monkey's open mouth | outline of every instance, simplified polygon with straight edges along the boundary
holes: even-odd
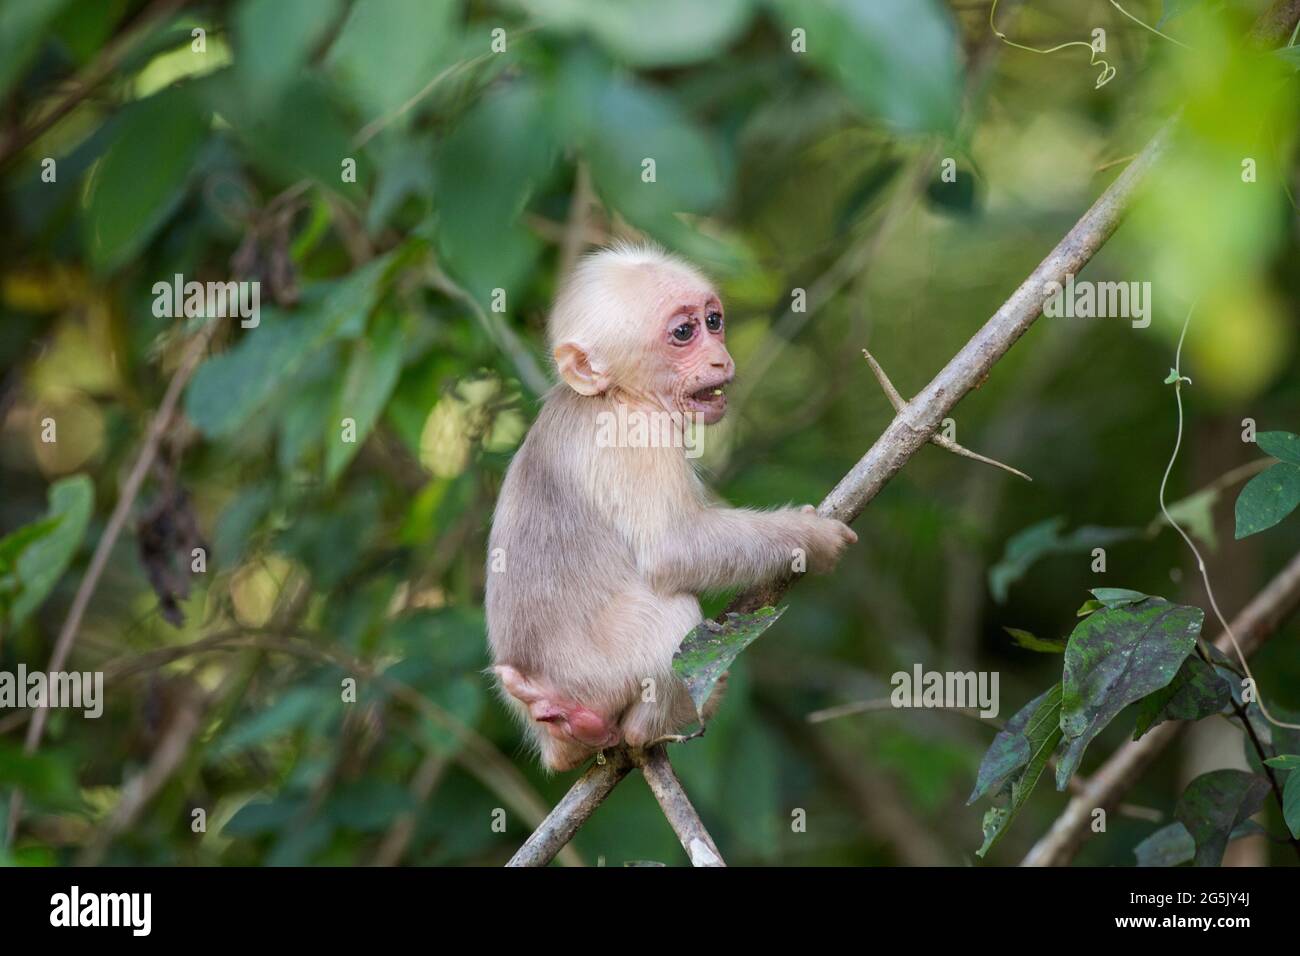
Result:
[[[727,401],[725,390],[727,383],[723,382],[701,388],[688,396],[688,403],[692,412],[702,415],[706,424],[712,424],[719,420],[726,411]]]
[[[691,397],[692,401],[704,404],[725,403],[725,382],[724,384],[709,386],[692,393]]]

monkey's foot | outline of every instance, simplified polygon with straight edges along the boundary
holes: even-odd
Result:
[[[621,741],[621,735],[618,726],[592,709],[573,701],[562,698],[549,689],[525,676],[515,668],[508,665],[498,665],[494,669],[507,692],[524,704],[534,720],[543,723],[552,737],[576,742],[588,748],[597,749],[615,746]]]

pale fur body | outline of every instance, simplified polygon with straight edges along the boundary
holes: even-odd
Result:
[[[760,511],[724,507],[712,499],[681,447],[603,447],[598,437],[602,412],[616,414],[619,402],[641,410],[690,410],[676,399],[733,370],[722,343],[693,364],[681,362],[667,370],[680,352],[656,360],[656,323],[635,313],[638,303],[649,298],[648,314],[676,295],[716,296],[698,273],[657,251],[623,249],[586,262],[573,281],[592,285],[618,279],[600,308],[586,302],[587,313],[602,313],[606,325],[623,324],[621,354],[602,356],[585,343],[582,373],[564,367],[563,344],[599,340],[573,323],[575,292],[561,293],[550,327],[565,384],[553,388],[506,474],[493,519],[486,598],[489,643],[496,671],[528,687],[524,700],[506,679],[507,699],[530,730],[546,767],[567,770],[597,750],[592,738],[574,739],[547,725],[539,714],[568,710],[575,701],[617,727],[617,738],[636,747],[678,730],[695,718],[694,706],[672,671],[672,657],[682,639],[701,619],[699,594],[755,584],[787,573],[801,552],[815,569],[828,567],[854,535],[844,525],[801,508]],[[601,376],[598,386],[591,386],[587,375]]]

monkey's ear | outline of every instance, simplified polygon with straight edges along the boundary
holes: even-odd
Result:
[[[585,396],[593,396],[603,393],[609,387],[608,374],[593,368],[587,352],[575,342],[569,341],[556,346],[554,356],[560,374],[566,383],[576,392]]]

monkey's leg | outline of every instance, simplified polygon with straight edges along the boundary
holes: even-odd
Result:
[[[524,704],[533,720],[545,724],[550,735],[561,741],[569,741],[590,749],[599,749],[616,745],[622,739],[617,725],[590,708],[563,697],[541,683],[524,675],[514,667],[507,665],[497,665],[494,669],[507,692]]]

